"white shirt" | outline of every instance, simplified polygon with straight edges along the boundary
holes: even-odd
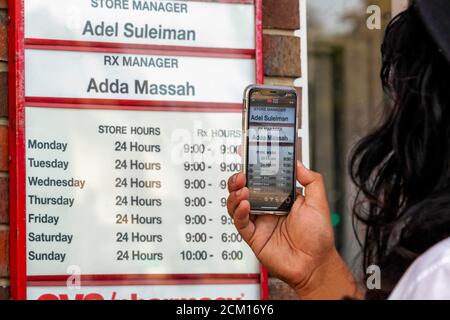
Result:
[[[399,282],[389,298],[391,300],[450,300],[450,237],[432,247],[417,259],[408,269]]]

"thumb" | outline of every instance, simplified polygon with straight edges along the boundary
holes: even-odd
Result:
[[[322,175],[308,169],[299,161],[297,161],[297,179],[300,184],[304,187],[305,191],[305,203],[310,206],[317,209],[322,212],[329,214],[329,207],[326,192],[324,180]]]

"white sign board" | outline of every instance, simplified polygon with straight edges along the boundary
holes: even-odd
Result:
[[[215,3],[199,1],[159,1],[137,0],[34,0],[25,2],[25,37],[29,39],[40,39],[100,42],[123,44],[161,45],[237,49],[255,49],[255,19],[254,6],[246,4]]]
[[[238,235],[224,208],[224,202],[227,195],[226,182],[231,173],[240,166],[240,158],[235,152],[241,140],[240,115],[235,113],[176,113],[109,110],[86,110],[47,108],[26,108],[28,243],[28,275],[66,275],[67,266],[77,265],[82,274],[197,274],[205,273],[232,274],[254,274],[259,272],[259,266],[253,254]]]
[[[115,99],[165,101],[186,101],[224,103],[240,103],[242,99],[242,88],[255,81],[255,62],[251,59],[234,59],[199,57],[173,56],[162,56],[65,51],[31,50],[25,50],[26,95],[30,97],[50,97]]]
[[[242,139],[240,106],[244,87],[256,81],[256,40],[255,4],[251,1],[235,2],[189,1],[99,0],[24,0],[25,42],[24,61],[25,97],[24,154],[26,207],[26,296],[31,299],[199,299],[258,299],[264,290],[259,262],[238,234],[226,210],[227,180],[232,174],[241,170],[241,161],[237,151]],[[78,286],[66,286],[66,280],[79,279]]]

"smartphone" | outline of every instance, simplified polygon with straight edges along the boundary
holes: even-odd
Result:
[[[280,87],[252,85],[246,88],[244,95],[243,130],[243,166],[250,195],[249,200],[252,214],[264,214],[283,215],[288,214],[295,200],[296,194],[296,152],[298,125],[298,98],[297,91],[290,87]]]

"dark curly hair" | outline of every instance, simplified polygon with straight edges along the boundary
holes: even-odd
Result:
[[[384,111],[382,124],[357,144],[352,153],[349,166],[352,180],[359,190],[353,208],[355,233],[359,227],[358,222],[363,223],[363,263],[364,271],[370,265],[377,265],[381,268],[382,284],[381,290],[368,290],[366,295],[367,299],[383,299],[387,298],[406,270],[416,258],[432,246],[450,236],[450,64],[441,52],[421,20],[412,3],[408,9],[393,19],[387,27],[382,49],[382,64],[381,77],[384,89],[392,103]]]

